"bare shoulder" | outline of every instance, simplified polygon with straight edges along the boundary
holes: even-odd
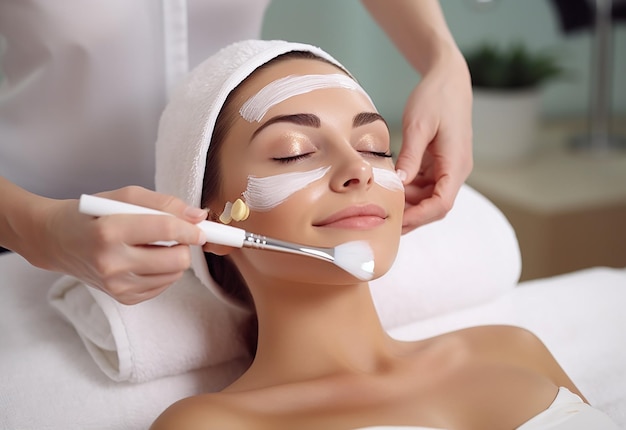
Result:
[[[249,428],[249,421],[244,414],[239,414],[233,403],[227,400],[226,396],[217,393],[215,394],[206,394],[183,399],[175,403],[166,409],[155,421],[149,430],[210,430],[214,429],[227,430],[235,430]]]
[[[530,331],[521,327],[506,325],[487,325],[458,330],[457,334],[465,338],[469,346],[473,348],[478,352],[490,354],[496,353],[500,355],[504,354],[519,358],[519,354],[532,356],[548,350],[540,339],[540,338]]]
[[[509,325],[486,325],[466,328],[442,334],[426,340],[415,343],[421,343],[442,345],[459,350],[456,352],[465,352],[475,356],[497,355],[501,359],[508,357],[516,359],[526,355],[530,356],[541,355],[547,353],[547,349],[541,340],[533,333],[523,328]]]
[[[545,376],[558,386],[564,386],[583,397],[543,341],[535,334],[528,330],[520,327],[505,325],[491,325],[489,326],[481,326],[460,330],[451,334],[463,338],[462,342],[471,352],[488,360],[494,360],[524,368]]]
[[[501,361],[533,368],[542,363],[553,361],[554,359],[544,344],[538,336],[526,329],[519,327],[507,325],[487,325],[463,329],[443,335],[453,339],[473,356],[482,357],[486,359]]]

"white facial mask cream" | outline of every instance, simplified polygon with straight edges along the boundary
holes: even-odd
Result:
[[[310,184],[320,179],[330,170],[330,166],[318,168],[314,170],[302,172],[295,172],[264,177],[248,176],[247,189],[243,192],[243,196],[250,210],[261,211],[268,211],[279,205],[296,192],[304,188]],[[382,187],[394,191],[403,191],[404,187],[401,181],[398,177],[395,171],[391,170],[373,167],[373,178],[376,183]]]
[[[295,172],[263,177],[248,176],[248,180],[247,187],[243,194],[244,199],[251,210],[262,211],[268,211],[282,203],[291,195],[307,186],[311,183],[320,179],[329,171],[330,166],[318,168],[314,170],[302,172]]]
[[[260,121],[271,107],[294,96],[310,92],[315,90],[331,88],[340,88],[358,91],[362,94],[374,105],[371,99],[358,83],[346,75],[340,74],[322,74],[320,75],[291,75],[272,82],[267,85],[243,104],[240,110],[240,114],[242,118],[249,122]]]
[[[382,187],[392,191],[404,191],[404,186],[402,182],[395,171],[381,168],[373,167],[373,177],[375,182]]]

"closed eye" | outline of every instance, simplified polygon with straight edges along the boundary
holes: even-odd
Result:
[[[388,152],[367,151],[366,151],[359,151],[362,155],[369,156],[385,158],[390,158],[392,157],[392,153]]]
[[[277,162],[285,164],[294,162],[307,158],[314,153],[311,153],[313,152],[309,153],[306,153],[293,156],[285,157],[274,157],[273,160],[277,161]]]

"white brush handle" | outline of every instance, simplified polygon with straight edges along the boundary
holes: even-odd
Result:
[[[135,214],[162,215],[173,216],[172,214],[144,207],[95,196],[83,194],[80,198],[79,203],[79,212],[84,214],[98,217],[103,216],[119,214]],[[209,242],[216,244],[240,248],[242,247],[246,236],[245,230],[234,227],[204,220],[196,225],[203,230]],[[171,246],[177,244],[177,242],[171,241],[161,241],[152,243],[154,245]]]

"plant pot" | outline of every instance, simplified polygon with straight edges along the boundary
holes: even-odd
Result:
[[[474,88],[473,95],[473,153],[475,162],[482,164],[500,164],[513,163],[525,160],[531,157],[535,151],[541,104],[540,91],[535,89],[511,91],[503,90],[486,90]]]

